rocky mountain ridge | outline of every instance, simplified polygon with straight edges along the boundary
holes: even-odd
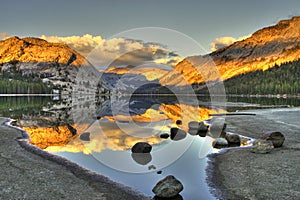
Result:
[[[207,55],[188,57],[174,67],[174,71],[170,72],[159,79],[162,85],[176,85],[195,84],[199,84],[210,81],[219,80],[225,80],[238,75],[258,70],[266,70],[275,66],[275,64],[279,65],[286,62],[297,61],[300,57],[300,16],[286,20],[282,20],[276,25],[264,28],[253,33],[252,36],[244,40],[236,42],[229,46],[220,49]],[[181,77],[174,75],[180,73]]]

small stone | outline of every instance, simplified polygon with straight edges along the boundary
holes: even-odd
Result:
[[[80,139],[83,141],[90,141],[90,132],[85,132],[80,135]]]
[[[259,139],[255,140],[252,147],[251,152],[255,153],[264,154],[271,152],[274,147],[271,141]]]
[[[182,121],[180,120],[176,120],[176,125],[182,125]]]
[[[156,174],[162,174],[162,171],[160,170],[156,172],[158,173]]]
[[[274,147],[277,148],[282,146],[285,140],[285,136],[280,132],[276,131],[267,131],[269,132],[264,132],[262,137],[260,138],[266,140],[267,140],[272,142]]]
[[[168,133],[164,133],[160,135],[160,138],[166,139],[169,138],[169,134]]]
[[[152,190],[152,191],[157,197],[162,198],[169,198],[174,197],[180,193],[183,189],[183,187],[182,183],[173,176],[171,175],[168,176],[158,182]]]
[[[134,153],[150,153],[152,149],[152,146],[149,144],[145,142],[139,142],[137,143],[133,146],[131,150],[133,154]]]
[[[188,132],[190,135],[198,135],[198,130],[196,129],[189,129]]]
[[[170,137],[171,139],[176,141],[181,140],[185,138],[187,134],[184,130],[178,128],[174,128],[174,127],[170,129],[171,135]]]
[[[149,165],[151,166],[148,166],[148,170],[153,170],[151,169],[155,170],[157,168],[153,165]]]
[[[101,116],[97,116],[97,118],[96,116],[97,120],[101,119]]]
[[[222,138],[218,138],[214,140],[212,144],[213,147],[216,148],[221,148],[228,147],[228,143],[226,139]]]

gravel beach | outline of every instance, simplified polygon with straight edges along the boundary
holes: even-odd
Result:
[[[210,161],[207,170],[208,176],[207,180],[212,191],[218,199],[249,199],[253,200],[268,199],[284,199],[295,200],[300,199],[300,181],[299,177],[300,171],[300,125],[299,121],[300,113],[300,106],[295,108],[273,109],[258,110],[244,111],[257,114],[254,116],[234,116],[226,117],[227,131],[238,133],[242,135],[254,138],[259,138],[262,132],[270,130],[282,132],[285,136],[285,142],[281,148],[276,148],[268,154],[259,154],[251,153],[249,148],[235,148],[228,150],[224,150],[218,154],[213,154],[209,156]]]
[[[8,119],[0,118],[0,169],[1,173],[0,180],[0,199],[86,199],[113,200],[117,199],[128,200],[152,199],[126,186],[114,182],[103,176],[93,173],[82,168],[76,164],[70,162],[63,158],[57,157],[40,150],[30,145],[25,141],[17,141],[21,138],[25,136],[24,132],[16,128],[5,125]]]

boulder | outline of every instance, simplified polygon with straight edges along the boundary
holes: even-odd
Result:
[[[173,176],[171,175],[168,176],[161,180],[156,184],[152,190],[153,193],[159,198],[171,198],[176,196],[183,190],[183,186],[182,183]]]
[[[181,140],[185,138],[187,134],[184,130],[178,128],[174,128],[174,127],[170,129],[171,135],[170,137],[171,139],[176,141]]]
[[[134,153],[150,153],[152,149],[152,146],[149,144],[145,142],[139,142],[137,143],[133,146],[131,150],[133,154]]]
[[[255,153],[264,154],[271,152],[274,147],[271,141],[259,139],[255,140],[252,147],[251,152]]]
[[[212,144],[213,147],[216,148],[221,148],[228,147],[228,143],[226,139],[222,138],[218,138],[214,140]]]
[[[150,161],[151,163],[152,157],[150,153],[132,153],[131,155],[134,161],[139,164],[141,165],[145,165],[149,163]]]
[[[228,142],[228,143],[235,144],[239,144],[241,143],[240,136],[238,134],[230,133],[226,133],[225,138]]]
[[[264,132],[261,138],[262,139],[266,140],[271,141],[274,147],[277,148],[282,146],[285,140],[285,136],[280,132],[276,131],[266,131],[268,132]]]
[[[169,134],[168,133],[164,133],[160,135],[160,138],[166,139],[169,138]]]
[[[80,140],[85,141],[90,141],[90,132],[85,132],[80,135]]]

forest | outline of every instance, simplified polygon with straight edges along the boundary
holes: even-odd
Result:
[[[285,63],[281,65],[277,65],[264,71],[260,70],[244,74],[239,75],[229,79],[223,82],[227,94],[248,95],[278,95],[276,94],[299,95],[300,93],[300,60],[296,60],[298,61]],[[207,87],[205,87],[196,91],[199,94],[209,94]],[[223,84],[219,82],[218,84]]]

